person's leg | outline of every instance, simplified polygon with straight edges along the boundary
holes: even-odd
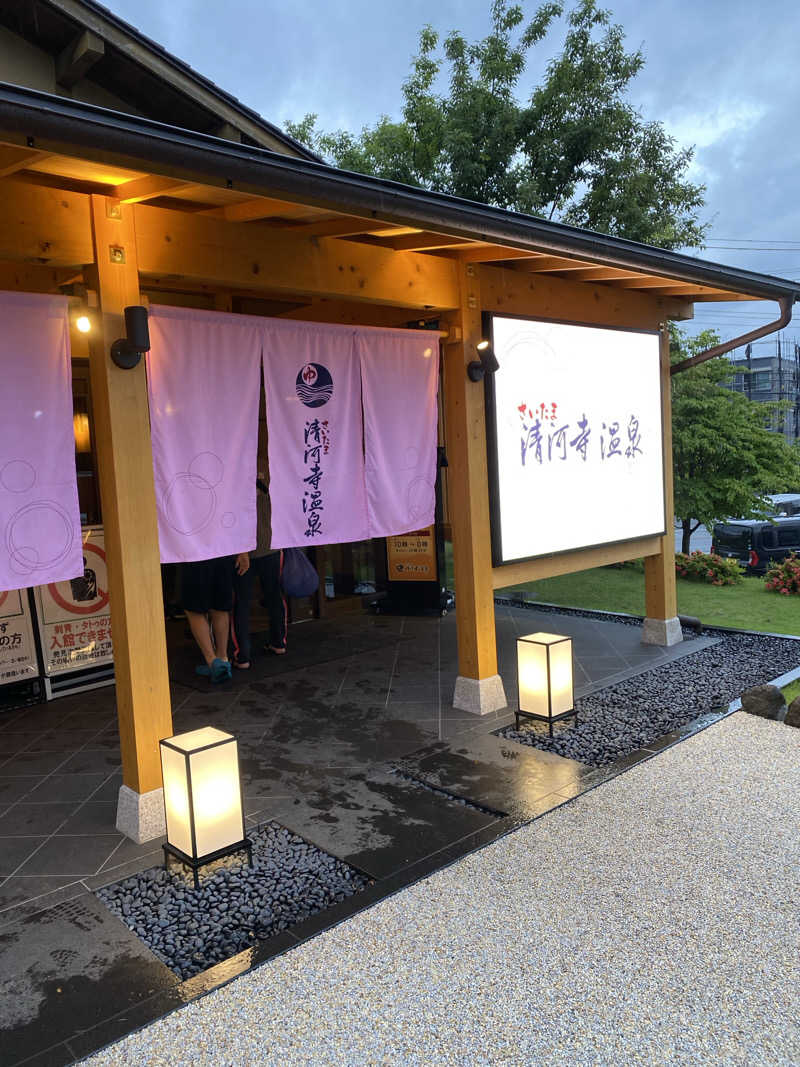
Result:
[[[211,602],[211,589],[210,582],[211,574],[210,561],[198,561],[180,564],[180,591],[181,603],[186,615],[191,632],[205,661],[204,666],[196,668],[199,673],[208,674],[215,655],[207,613]]]
[[[234,596],[233,621],[231,636],[234,648],[234,665],[241,667],[250,662],[251,652],[250,618],[253,586],[255,577],[255,569],[251,566],[243,575],[235,574],[233,581]]]
[[[207,615],[184,608],[192,634],[209,668],[215,657],[215,654],[209,622]]]
[[[228,648],[230,637],[230,615],[233,608],[233,594],[234,562],[232,557],[221,557],[212,561],[212,580],[211,607],[209,612],[215,648],[215,659],[212,664],[212,682],[221,682],[231,677],[231,665],[228,658]]]
[[[286,651],[287,621],[287,606],[280,582],[283,557],[282,552],[268,555],[259,560],[259,572],[270,622],[270,632],[268,648],[280,654]]]
[[[215,651],[212,657],[228,663],[228,644],[230,633],[230,612],[211,609],[209,614],[214,641],[214,647]]]

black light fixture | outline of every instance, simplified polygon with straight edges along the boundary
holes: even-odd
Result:
[[[147,308],[143,306],[128,306],[124,310],[126,337],[116,340],[111,347],[111,357],[113,362],[122,369],[134,369],[140,361],[142,354],[150,350],[150,345]]]
[[[475,345],[479,355],[479,359],[471,361],[467,367],[467,373],[470,380],[474,382],[482,381],[486,373],[495,373],[499,368],[499,363],[492,348],[490,341],[486,339],[483,339]]]

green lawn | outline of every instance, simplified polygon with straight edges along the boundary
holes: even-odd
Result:
[[[679,613],[698,617],[705,624],[800,635],[800,597],[783,597],[766,591],[763,579],[746,577],[741,585],[721,587],[677,580]],[[525,589],[539,601],[573,607],[621,612],[639,615],[644,615],[644,575],[635,569],[598,568],[592,570],[541,580],[497,592],[504,595]]]

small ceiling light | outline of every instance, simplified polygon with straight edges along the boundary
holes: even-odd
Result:
[[[75,319],[75,325],[78,331],[85,334],[91,331],[91,321],[88,315],[82,314]]]
[[[487,339],[482,339],[475,346],[480,358],[469,363],[467,367],[467,371],[469,379],[474,382],[478,382],[482,380],[487,373],[495,373],[499,368],[499,364],[491,346],[491,342]]]

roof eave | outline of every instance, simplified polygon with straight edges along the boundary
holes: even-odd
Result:
[[[365,175],[356,174],[322,164],[232,142],[24,88],[0,83],[0,138],[10,135],[47,150],[69,155],[77,150],[85,156],[147,170],[166,168],[167,173],[195,181],[308,204],[328,210],[387,220],[482,242],[576,258],[766,300],[797,300],[800,284],[621,239]]]

